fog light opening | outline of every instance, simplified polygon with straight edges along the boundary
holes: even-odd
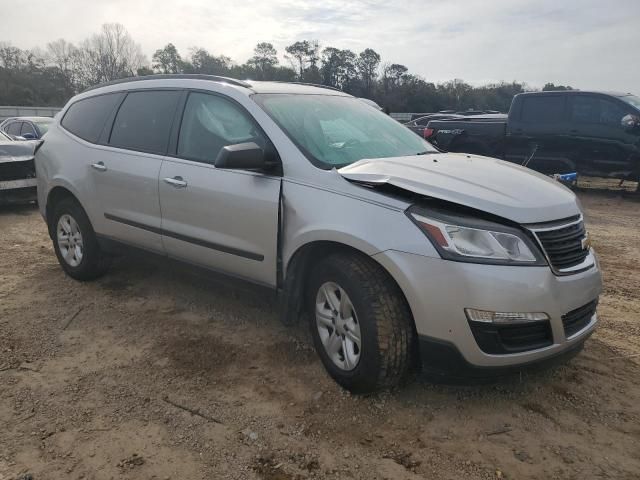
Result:
[[[499,312],[475,309],[471,308],[465,308],[465,313],[469,321],[499,324],[508,324],[534,322],[549,320],[550,318],[545,312]]]

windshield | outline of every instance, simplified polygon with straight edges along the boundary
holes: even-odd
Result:
[[[327,169],[343,167],[362,159],[385,158],[437,152],[435,148],[408,129],[385,114],[374,109],[358,99],[350,97],[325,95],[314,95],[260,94],[253,97],[290,138],[316,166]]]
[[[620,98],[627,103],[631,105],[637,109],[640,109],[640,98],[636,96],[632,95],[625,95],[627,96],[618,97]]]
[[[53,120],[48,120],[44,121],[40,121],[34,122],[38,127],[41,132],[42,136],[43,135],[47,132],[52,121]]]

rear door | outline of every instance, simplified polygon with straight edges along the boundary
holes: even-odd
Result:
[[[601,95],[577,94],[570,97],[570,117],[571,123],[570,132],[573,143],[573,155],[581,174],[623,177],[631,173],[634,169],[633,160],[634,145],[638,140],[638,136],[622,127],[622,118],[633,111],[621,101]]]
[[[161,219],[158,191],[158,178],[163,158],[167,151],[173,121],[181,94],[179,90],[139,90],[128,92],[118,109],[111,128],[103,134],[107,148],[96,153],[91,165],[96,191],[101,203],[105,221],[103,234],[123,242],[158,252],[164,252],[160,233]]]
[[[517,112],[510,113],[507,128],[507,133],[505,158],[510,161],[521,164],[527,163],[528,167],[547,174],[564,173],[575,171],[575,166],[570,155],[572,144],[568,135],[567,102],[566,93],[544,93],[523,96]]]
[[[185,105],[175,152],[163,162],[159,185],[162,220],[163,243],[170,256],[269,286],[276,286],[276,271],[280,185],[281,177],[253,171],[216,169],[213,163],[223,146],[252,141],[265,148],[272,148],[268,139],[248,112],[229,97],[208,92],[190,91]]]

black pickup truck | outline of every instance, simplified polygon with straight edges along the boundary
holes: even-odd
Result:
[[[640,180],[640,98],[630,94],[576,91],[522,93],[514,96],[507,119],[474,119],[474,117],[429,121],[424,136],[440,150],[470,153],[499,158],[524,165],[546,174],[577,172],[582,175],[611,177],[621,179]]]

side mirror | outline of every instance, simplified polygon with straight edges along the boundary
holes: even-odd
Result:
[[[225,146],[221,149],[214,163],[216,168],[258,170],[268,167],[264,150],[253,142],[245,143]]]
[[[622,127],[626,130],[635,130],[639,128],[640,126],[640,117],[636,115],[630,114],[628,114],[623,117],[621,121]]]

